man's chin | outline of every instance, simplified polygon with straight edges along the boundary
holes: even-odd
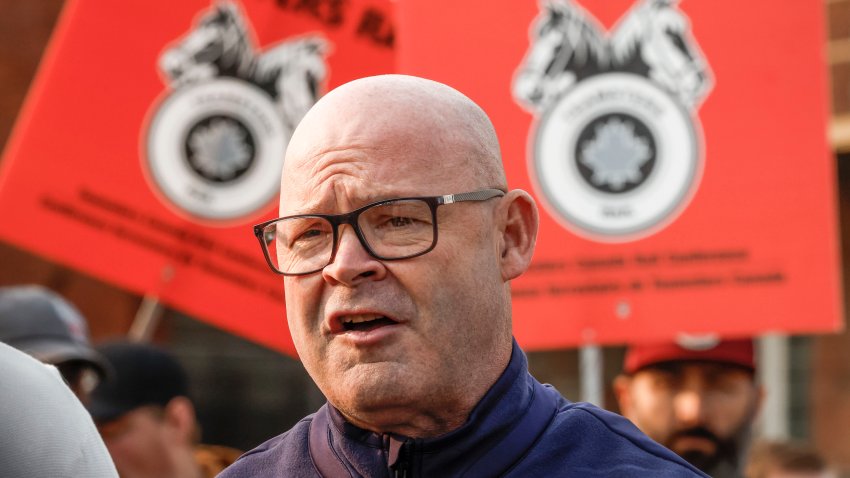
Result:
[[[337,375],[337,382],[330,384],[333,385],[323,392],[336,407],[343,406],[362,411],[370,411],[387,407],[392,407],[396,404],[410,402],[412,397],[417,395],[418,385],[411,377],[407,367],[402,364],[391,362],[370,363],[359,364]]]
[[[683,434],[675,437],[670,443],[669,448],[678,455],[697,468],[707,473],[715,467],[723,459],[720,452],[720,444],[712,438],[694,433],[695,434]]]
[[[694,427],[689,429],[679,431],[665,441],[667,447],[693,465],[711,476],[735,476],[740,461],[741,443],[746,443],[746,437],[744,432],[739,432],[728,438],[722,439],[706,428],[702,427]]]
[[[707,454],[698,450],[689,450],[678,454],[688,462],[697,468],[707,473],[718,465],[720,458],[715,454]]]
[[[676,449],[670,448],[678,455],[694,466],[710,476],[720,477],[739,476],[737,472],[738,464],[737,454],[730,444],[718,443],[711,443],[715,446],[708,447],[702,446]]]

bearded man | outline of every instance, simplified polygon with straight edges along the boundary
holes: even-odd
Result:
[[[742,476],[745,455],[750,439],[752,425],[759,409],[763,394],[762,388],[756,383],[753,340],[737,339],[701,344],[696,347],[688,347],[675,343],[632,346],[627,352],[624,365],[624,373],[615,380],[614,387],[621,413],[651,438],[675,452],[711,476],[718,478]]]

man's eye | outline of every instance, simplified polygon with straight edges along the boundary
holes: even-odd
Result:
[[[388,220],[389,224],[394,227],[402,227],[411,225],[416,221],[412,218],[408,217],[393,217]]]
[[[317,244],[322,243],[331,233],[330,229],[320,224],[314,222],[313,224],[305,224],[303,228],[299,228],[289,231],[288,238],[286,242],[288,248],[297,248],[312,247]]]
[[[300,242],[309,241],[313,239],[321,237],[325,233],[318,229],[310,229],[303,232],[297,236],[294,242]]]

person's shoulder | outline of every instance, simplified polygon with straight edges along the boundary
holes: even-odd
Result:
[[[5,476],[60,476],[117,477],[117,473],[106,448],[89,414],[63,380],[55,367],[41,363],[32,357],[0,342],[0,394],[3,398],[3,406],[0,410],[0,419],[4,433],[0,435],[0,468]]]
[[[621,416],[587,403],[574,403],[563,401],[560,405],[552,424],[544,437],[549,436],[549,446],[559,449],[573,460],[568,464],[572,470],[575,466],[586,467],[589,475],[604,476],[611,474],[619,476],[638,476],[651,471],[653,476],[706,476],[674,453],[650,439],[628,420]]]
[[[6,389],[11,391],[16,390],[23,392],[33,389],[60,389],[65,386],[55,367],[43,363],[23,352],[0,341],[0,371],[4,379],[0,384]],[[21,381],[25,381],[25,389],[20,389]]]
[[[220,473],[216,478],[299,476],[312,476],[316,473],[311,460],[308,447],[308,438],[310,425],[313,415],[309,415],[298,422],[289,430],[265,442],[240,456],[236,461]]]

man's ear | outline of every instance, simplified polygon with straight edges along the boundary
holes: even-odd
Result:
[[[631,391],[630,389],[632,377],[622,374],[617,376],[613,382],[612,387],[613,392],[616,398],[620,414],[628,418],[631,413]]]
[[[528,267],[534,252],[539,222],[539,217],[537,207],[532,197],[526,192],[522,190],[511,190],[502,199],[499,209],[501,239],[500,248],[500,262],[503,280],[508,281],[521,275]]]
[[[180,441],[184,443],[192,444],[196,441],[197,435],[197,422],[194,407],[190,400],[185,397],[179,396],[172,399],[165,407],[165,421],[174,432]]]

